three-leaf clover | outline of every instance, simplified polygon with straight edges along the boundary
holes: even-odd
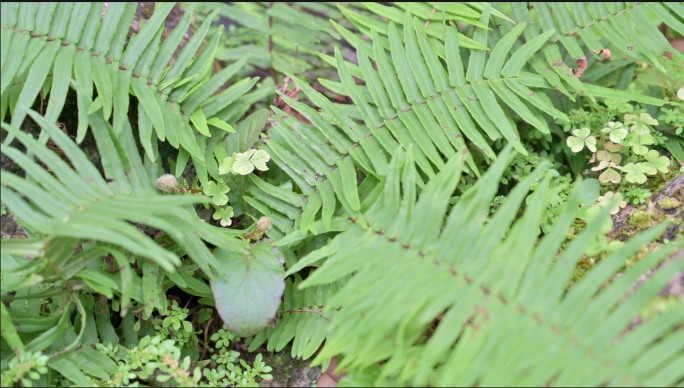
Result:
[[[614,143],[610,141],[608,141],[604,144],[604,148],[609,151],[612,152],[617,152],[624,148],[624,145]]]
[[[592,168],[592,171],[599,171],[605,169],[605,170],[598,178],[601,183],[612,182],[618,184],[621,180],[621,176],[619,172],[615,170],[615,168],[619,169],[620,167],[615,164],[612,160],[601,160],[598,166]]]
[[[641,184],[646,181],[646,173],[653,171],[651,167],[643,163],[633,164],[635,163],[629,163],[622,168],[622,171],[626,173],[625,178],[628,182]]]
[[[614,193],[610,191],[601,196],[598,198],[598,202],[601,206],[605,207],[609,205],[615,198],[617,201],[611,209],[610,212],[611,214],[615,214],[619,212],[620,208],[626,208],[626,203],[623,199],[623,195],[620,193]]]
[[[602,129],[602,133],[609,133],[610,139],[615,143],[619,143],[626,137],[628,133],[621,122],[616,122],[610,121],[612,122],[608,122],[606,127]]]
[[[599,150],[596,154],[596,158],[600,161],[612,162],[615,166],[619,165],[622,160],[622,155],[605,150]]]
[[[632,147],[633,152],[638,155],[644,155],[650,150],[645,146],[653,144],[654,140],[652,135],[648,134],[641,136],[635,134],[630,135],[627,140],[627,145]]]
[[[213,202],[218,206],[223,206],[228,202],[228,198],[225,194],[230,191],[230,189],[225,182],[222,181],[217,183],[211,180],[204,189],[203,191],[205,195],[212,196]]]
[[[617,110],[621,113],[628,113],[633,110],[633,106],[627,102],[630,100],[624,99],[606,98],[605,102],[609,109],[613,110]]]
[[[266,163],[271,159],[267,151],[251,149],[243,153],[236,154],[232,167],[232,171],[237,174],[246,175],[252,172],[255,168],[262,171],[268,170]]]
[[[230,173],[232,169],[235,159],[236,154],[234,152],[233,157],[225,157],[222,163],[219,164],[219,173],[220,175],[224,175]]]
[[[234,209],[230,206],[226,207],[217,209],[213,215],[212,218],[216,220],[220,220],[220,224],[225,227],[232,225],[232,219],[231,219],[234,215]]]
[[[589,128],[584,128],[580,129],[577,129],[573,131],[574,136],[570,136],[567,140],[567,144],[571,149],[575,153],[580,152],[584,148],[585,144],[587,148],[593,152],[596,152],[596,139],[594,136],[590,136],[591,132]]]
[[[650,114],[646,113],[641,113],[639,116],[635,115],[624,115],[625,125],[631,125],[630,130],[635,133],[639,136],[650,134],[650,130],[649,125],[657,125],[658,121],[650,116]]]
[[[643,163],[652,166],[652,169],[659,171],[663,173],[667,173],[670,165],[670,159],[664,156],[659,156],[659,152],[652,150],[644,155],[644,158],[648,161]],[[654,172],[650,175],[655,175],[655,170]]]

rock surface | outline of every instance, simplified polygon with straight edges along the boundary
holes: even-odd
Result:
[[[260,382],[260,387],[315,387],[322,373],[320,367],[309,367],[311,360],[303,360],[295,359],[291,356],[291,352],[287,346],[283,351],[269,355],[264,353],[264,362],[273,368],[272,374],[274,380]]]

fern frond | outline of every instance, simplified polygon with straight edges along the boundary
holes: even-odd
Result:
[[[266,343],[267,350],[279,352],[289,343],[293,340],[291,353],[293,357],[308,359],[318,350],[323,342],[330,335],[329,326],[331,320],[335,318],[337,311],[325,308],[329,300],[345,283],[348,279],[302,290],[298,287],[303,281],[300,275],[295,275],[294,280],[287,279],[283,300],[279,311],[276,326],[268,328],[257,335],[249,346],[251,351]]]
[[[151,162],[155,162],[157,157],[150,140],[154,129],[160,141],[168,140],[176,148],[183,147],[199,165],[205,166],[204,155],[198,143],[200,135],[208,137],[217,130],[190,120],[194,114],[223,121],[220,117],[236,116],[221,114],[249,90],[244,88],[238,93],[223,93],[210,98],[246,61],[247,56],[212,77],[211,66],[222,29],[217,30],[201,53],[193,60],[218,10],[211,13],[185,46],[172,67],[166,67],[189,26],[195,5],[190,6],[179,24],[163,43],[159,44],[165,19],[176,3],[161,4],[143,28],[126,43],[129,28],[136,9],[136,3],[117,3],[108,8],[105,16],[101,19],[102,3],[59,3],[56,7],[47,2],[30,6],[4,2],[2,28],[3,55],[2,60],[2,100],[7,101],[10,92],[18,95],[14,104],[3,104],[3,118],[8,107],[12,116],[11,126],[19,127],[28,113],[23,107],[31,106],[52,73],[52,84],[46,118],[54,123],[61,112],[70,85],[77,91],[79,123],[77,139],[79,143],[84,139],[88,128],[90,114],[101,110],[105,121],[112,117],[114,133],[120,135],[123,130],[129,105],[129,92],[139,99],[140,140]],[[9,144],[15,136],[10,134],[4,143]],[[93,94],[97,89],[98,98],[93,102]],[[41,135],[41,142],[47,142],[47,136]],[[76,83],[71,81],[73,71]]]
[[[239,59],[247,53],[253,53],[248,62],[261,68],[270,66],[275,72],[299,74],[304,71],[318,68],[322,61],[316,57],[316,51],[326,51],[332,39],[340,39],[340,35],[330,26],[328,19],[341,20],[341,15],[334,5],[325,3],[289,3],[277,2],[272,4],[248,3],[221,4],[217,6],[221,16],[237,23],[240,33],[227,39],[217,53],[217,59],[232,61]],[[202,6],[202,12],[206,12],[213,6]],[[240,44],[236,46],[236,39]]]
[[[2,144],[2,152],[17,163],[33,180],[23,179],[9,172],[2,171],[3,203],[36,231],[52,237],[76,237],[112,243],[138,255],[148,258],[170,272],[179,262],[178,256],[164,249],[126,221],[136,222],[166,231],[203,269],[209,271],[216,259],[201,241],[203,239],[217,245],[240,250],[233,239],[227,239],[223,232],[201,222],[195,213],[186,211],[185,206],[208,201],[202,196],[159,196],[152,185],[154,178],[149,178],[137,152],[129,123],[125,123],[120,140],[98,112],[89,116],[101,158],[108,184],[74,142],[43,117],[27,109],[29,114],[65,153],[75,168],[76,172],[52,151],[25,133],[3,122],[3,128],[13,134],[56,175],[51,175],[28,157],[14,148]]]
[[[361,206],[349,160],[357,164],[367,177],[382,178],[387,172],[387,155],[393,154],[399,144],[404,151],[411,147],[413,157],[424,176],[430,179],[446,165],[445,161],[465,153],[468,173],[480,174],[466,146],[466,139],[491,159],[497,158],[491,147],[493,141],[503,138],[513,145],[519,153],[526,154],[508,107],[541,132],[551,133],[544,114],[566,121],[569,117],[555,107],[547,91],[565,88],[556,74],[535,74],[524,71],[528,61],[539,71],[540,58],[534,59],[539,49],[556,56],[557,47],[549,43],[555,35],[553,29],[539,35],[525,23],[520,23],[500,37],[493,30],[477,29],[473,42],[483,47],[494,42],[491,51],[471,50],[467,63],[461,56],[461,35],[454,26],[444,26],[442,37],[449,50],[445,53],[446,68],[422,21],[406,12],[369,5],[370,9],[383,10],[382,16],[397,19],[400,13],[404,19],[402,27],[377,19],[367,24],[372,43],[362,40],[336,23],[336,28],[357,49],[358,65],[344,61],[338,51],[334,58],[321,54],[322,58],[337,68],[341,82],[320,79],[321,84],[352,98],[354,104],[347,109],[330,101],[300,78],[290,75],[312,102],[320,108],[319,112],[282,94],[283,100],[312,123],[310,127],[274,108],[273,127],[265,141],[276,163],[291,176],[307,198],[312,197],[312,206],[298,205],[301,218],[296,211],[270,206],[264,196],[247,199],[259,210],[276,218],[280,232],[300,230],[303,236],[309,230],[316,235],[317,228],[315,215],[322,203],[323,227],[329,227],[336,204],[327,194],[334,192],[348,218],[364,224],[358,212]],[[667,101],[649,96],[582,83],[568,70],[565,81],[570,88],[579,86],[585,95],[632,100],[640,103],[661,106]],[[480,19],[481,24],[488,26],[492,7],[486,6]],[[353,76],[365,82],[365,86],[356,85]],[[381,37],[379,23],[383,23],[382,30],[389,40]],[[518,38],[524,34],[528,43],[522,44]],[[368,197],[367,206],[371,205],[374,197]],[[305,157],[297,161],[295,155]],[[341,8],[352,21],[352,16]],[[361,29],[362,23],[354,22]]]
[[[334,322],[335,328],[314,363],[336,355],[344,355],[339,367],[358,370],[385,360],[375,383],[404,382],[415,385],[571,385],[589,381],[593,384],[673,384],[684,376],[681,372],[671,373],[682,349],[681,330],[675,330],[684,315],[683,307],[657,318],[648,326],[658,332],[642,340],[638,332],[622,333],[636,315],[684,265],[680,259],[659,270],[632,294],[630,289],[639,276],[684,245],[681,240],[652,253],[611,281],[626,259],[663,230],[664,224],[640,234],[596,266],[578,285],[566,292],[567,283],[585,248],[609,215],[607,210],[555,258],[580,201],[579,184],[574,188],[567,207],[552,232],[537,242],[536,227],[552,195],[547,194],[548,177],[534,192],[522,217],[514,222],[519,209],[538,173],[531,175],[511,192],[503,206],[488,220],[488,209],[500,178],[512,154],[510,145],[482,178],[447,212],[448,201],[465,167],[463,158],[452,159],[423,189],[417,201],[415,194],[416,169],[410,153],[399,149],[394,153],[381,197],[364,215],[369,224],[366,231],[356,224],[335,237],[330,244],[291,267],[288,274],[328,257],[301,285],[302,289],[328,284],[354,272],[354,276],[325,306],[340,309]],[[669,357],[652,361],[647,355],[665,352]],[[658,373],[665,368],[669,374]]]

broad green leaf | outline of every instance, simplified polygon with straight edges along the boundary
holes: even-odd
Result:
[[[211,133],[209,131],[206,118],[202,109],[197,109],[191,116],[190,118],[193,123],[199,132],[204,136],[211,137]]]
[[[215,279],[210,283],[216,303],[216,308],[224,323],[238,336],[245,337],[253,336],[266,327],[274,318],[280,304],[281,297],[285,288],[283,267],[284,259],[281,252],[268,241],[261,241],[249,247],[246,255],[242,253],[219,248],[213,251],[220,264],[214,269]]]
[[[207,124],[212,125],[221,129],[227,132],[234,133],[235,133],[235,129],[229,124],[222,120],[217,117],[213,117],[207,120]]]
[[[590,206],[596,203],[600,193],[600,184],[598,180],[594,178],[590,178],[582,181],[581,184],[580,194],[581,196],[581,206]]]

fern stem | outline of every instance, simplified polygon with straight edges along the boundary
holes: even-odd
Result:
[[[278,311],[276,314],[286,313],[297,312],[303,312],[314,313],[319,315],[326,319],[329,323],[330,322],[332,321],[326,316],[320,312],[319,311],[311,310],[280,310],[282,311]]]

